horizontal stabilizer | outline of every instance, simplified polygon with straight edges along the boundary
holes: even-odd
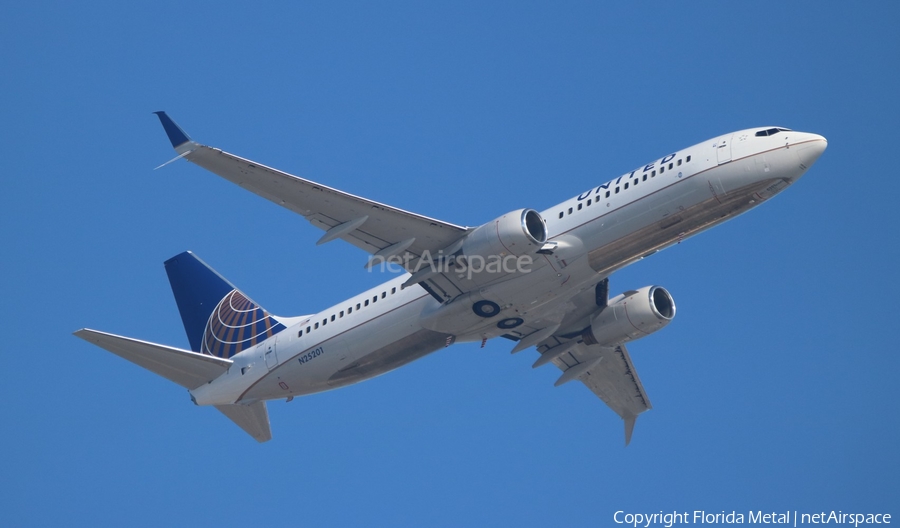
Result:
[[[272,438],[268,415],[266,405],[264,401],[260,401],[249,405],[242,405],[238,404],[226,405],[217,405],[216,408],[260,443],[266,442]]]
[[[194,389],[216,378],[226,371],[232,363],[230,360],[197,353],[181,349],[83,328],[73,334],[78,337],[92,343],[190,390]]]

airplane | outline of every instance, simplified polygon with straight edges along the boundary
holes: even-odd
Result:
[[[373,378],[458,342],[481,342],[500,337],[514,341],[513,354],[536,346],[539,356],[532,367],[552,364],[562,371],[556,386],[578,380],[624,420],[626,447],[630,443],[637,416],[652,407],[625,344],[668,326],[676,314],[675,300],[665,288],[653,284],[609,297],[609,278],[614,272],[762,204],[796,182],[817,161],[828,145],[824,136],[777,127],[759,127],[725,134],[663,156],[541,212],[527,208],[517,209],[475,228],[455,225],[359,197],[193,141],[164,111],[156,113],[178,157],[189,161],[298,214],[324,232],[317,244],[342,239],[370,254],[365,266],[399,270],[401,275],[317,313],[298,317],[279,317],[268,312],[188,250],[165,261],[165,269],[191,346],[188,350],[84,328],[73,334],[187,388],[195,405],[215,407],[260,443],[272,438],[266,402],[330,390]]]

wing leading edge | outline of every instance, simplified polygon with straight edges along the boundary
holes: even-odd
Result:
[[[319,243],[341,238],[373,255],[386,258],[409,253],[413,264],[427,251],[433,255],[449,247],[468,232],[467,228],[406,211],[347,193],[255,162],[194,141],[163,112],[156,112],[173,146],[180,156],[260,196],[301,215],[315,226],[326,231]]]

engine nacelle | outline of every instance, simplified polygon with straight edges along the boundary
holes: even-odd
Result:
[[[665,327],[674,317],[676,310],[674,300],[667,290],[659,286],[647,286],[635,291],[631,291],[610,300],[608,306],[591,318],[591,324],[582,335],[584,342],[589,345],[598,344],[604,346],[614,346],[644,337]]]
[[[517,256],[536,253],[547,241],[547,232],[545,222],[537,211],[530,209],[520,209],[506,214],[481,226],[468,235],[462,246],[462,253],[468,258],[476,256],[486,259],[494,257],[502,258],[510,255]]]

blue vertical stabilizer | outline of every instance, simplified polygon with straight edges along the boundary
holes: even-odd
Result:
[[[229,282],[188,250],[166,261],[165,266],[190,344],[193,351],[224,358],[229,358],[241,351],[260,342],[286,328],[281,323],[238,290]]]
[[[211,314],[225,296],[236,288],[191,252],[187,251],[165,261],[165,267],[182,319],[192,350],[201,353],[202,338]]]

